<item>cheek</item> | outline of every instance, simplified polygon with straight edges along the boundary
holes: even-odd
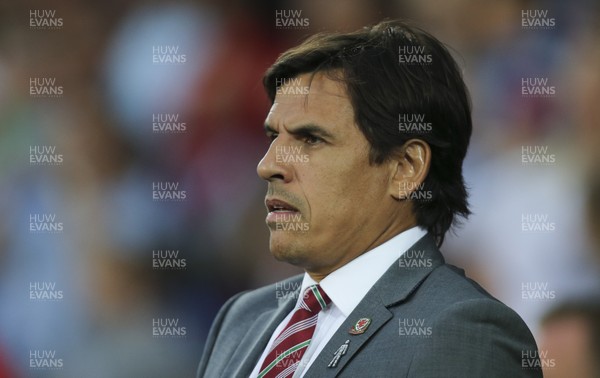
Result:
[[[359,152],[354,152],[352,156],[348,156],[348,158],[337,162],[331,174],[331,180],[333,189],[340,200],[346,201],[356,206],[363,202],[369,196],[382,189],[382,170],[375,166],[369,165],[366,150]]]
[[[338,222],[347,223],[352,220],[348,218],[356,218],[356,211],[365,212],[378,197],[382,195],[384,187],[384,183],[379,172],[372,167],[352,159],[342,160],[338,159],[325,166],[319,166],[307,167],[302,183],[303,189],[310,211],[310,219],[321,222]]]

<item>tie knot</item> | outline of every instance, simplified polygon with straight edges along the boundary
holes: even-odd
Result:
[[[330,299],[324,291],[319,285],[312,285],[305,290],[301,306],[307,310],[313,313],[317,313],[327,306],[331,301]]]

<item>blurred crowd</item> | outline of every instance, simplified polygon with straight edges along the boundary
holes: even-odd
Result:
[[[0,343],[0,377],[193,377],[211,321],[228,296],[301,272],[270,258],[263,202],[266,185],[256,176],[256,165],[268,145],[261,126],[269,106],[261,84],[262,74],[280,53],[316,31],[350,31],[385,18],[408,18],[450,45],[464,73],[473,101],[474,132],[464,171],[474,213],[441,248],[448,260],[462,267],[494,295],[516,310],[534,331],[548,377],[592,377],[600,374],[600,330],[598,312],[600,301],[600,108],[600,7],[595,1],[473,0],[314,0],[80,1],[55,0],[43,2],[11,1],[0,4]],[[557,91],[552,97],[523,97],[522,78],[546,78]],[[275,10],[297,10],[309,21],[307,27],[283,28],[276,23]],[[544,28],[523,28],[523,10],[546,10],[554,25]],[[60,96],[32,96],[31,78],[56,79],[49,87],[62,89]],[[33,232],[30,226],[36,215],[56,216],[44,224],[62,224],[52,232]],[[180,200],[156,200],[156,184],[176,185]],[[41,300],[31,297],[32,290],[40,292],[39,282],[61,292],[60,298]],[[37,147],[45,148],[56,164],[33,164],[31,158]],[[155,122],[166,114],[179,129],[156,129]],[[180,332],[177,336],[156,334],[164,320]],[[178,61],[156,62],[165,46]],[[548,227],[539,233],[525,230],[524,222]],[[536,152],[546,163],[523,162]],[[35,367],[38,360],[62,366]],[[32,27],[32,19],[51,24]],[[31,10],[49,10],[55,13],[36,13]],[[164,267],[165,260],[178,265]],[[533,291],[544,298],[524,294]]]

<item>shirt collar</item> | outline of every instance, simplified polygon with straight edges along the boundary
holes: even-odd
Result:
[[[401,257],[413,244],[426,235],[427,231],[419,227],[414,227],[395,236],[389,240],[371,250],[364,253],[328,275],[319,283],[332,301],[346,317],[353,311],[371,288],[395,261]],[[302,283],[299,301],[307,287],[318,283],[305,273]]]

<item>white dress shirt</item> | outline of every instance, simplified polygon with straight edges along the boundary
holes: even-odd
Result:
[[[359,256],[345,265],[326,276],[319,284],[331,300],[331,304],[320,312],[313,337],[293,377],[301,378],[314,361],[337,330],[373,286],[402,254],[426,234],[425,230],[419,227],[414,227],[399,234],[377,247]],[[283,330],[290,320],[293,314],[300,306],[303,295],[299,295],[295,308],[283,320],[275,330],[249,378],[256,378],[274,340]],[[305,272],[300,292],[303,293],[308,287],[317,283]]]

